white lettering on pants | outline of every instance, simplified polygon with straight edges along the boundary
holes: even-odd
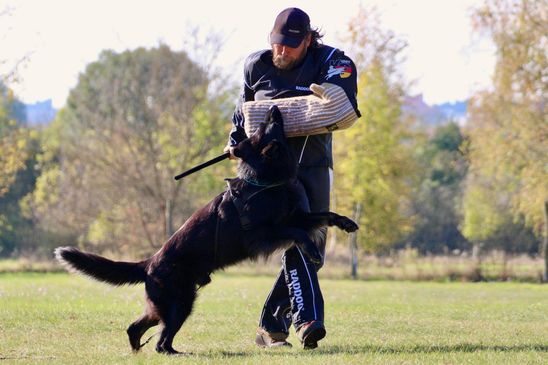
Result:
[[[299,311],[303,310],[304,308],[304,304],[303,302],[304,300],[302,296],[302,291],[300,287],[299,277],[298,277],[296,268],[290,271],[291,278],[291,282],[290,285],[293,290],[293,295]]]

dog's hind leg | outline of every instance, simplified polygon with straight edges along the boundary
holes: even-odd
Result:
[[[179,292],[179,296],[174,298],[165,306],[161,315],[164,323],[164,327],[161,333],[160,338],[156,346],[156,351],[160,353],[171,354],[180,354],[172,346],[174,337],[190,314],[196,297],[196,291],[195,286],[193,283],[191,288],[187,288]]]
[[[142,346],[140,343],[141,338],[146,331],[150,328],[157,325],[159,323],[159,319],[153,312],[150,307],[153,304],[149,303],[149,307],[148,307],[146,312],[128,327],[127,332],[129,339],[130,344],[134,352],[137,352]]]

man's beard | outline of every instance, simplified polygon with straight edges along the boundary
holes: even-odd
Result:
[[[280,69],[284,70],[288,70],[292,69],[302,61],[306,53],[307,52],[304,52],[296,59],[288,57],[284,55],[273,55],[272,59],[274,66]]]

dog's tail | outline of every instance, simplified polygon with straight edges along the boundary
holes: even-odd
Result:
[[[54,251],[56,259],[69,271],[78,272],[100,281],[106,282],[114,285],[135,284],[144,282],[146,278],[146,266],[148,260],[139,262],[131,262],[113,261],[94,254],[83,252],[73,247],[59,247]]]

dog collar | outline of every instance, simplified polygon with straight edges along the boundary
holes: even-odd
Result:
[[[269,183],[262,183],[254,179],[250,179],[244,178],[243,180],[247,183],[255,186],[264,187],[272,187],[279,186],[285,184],[285,182]]]

